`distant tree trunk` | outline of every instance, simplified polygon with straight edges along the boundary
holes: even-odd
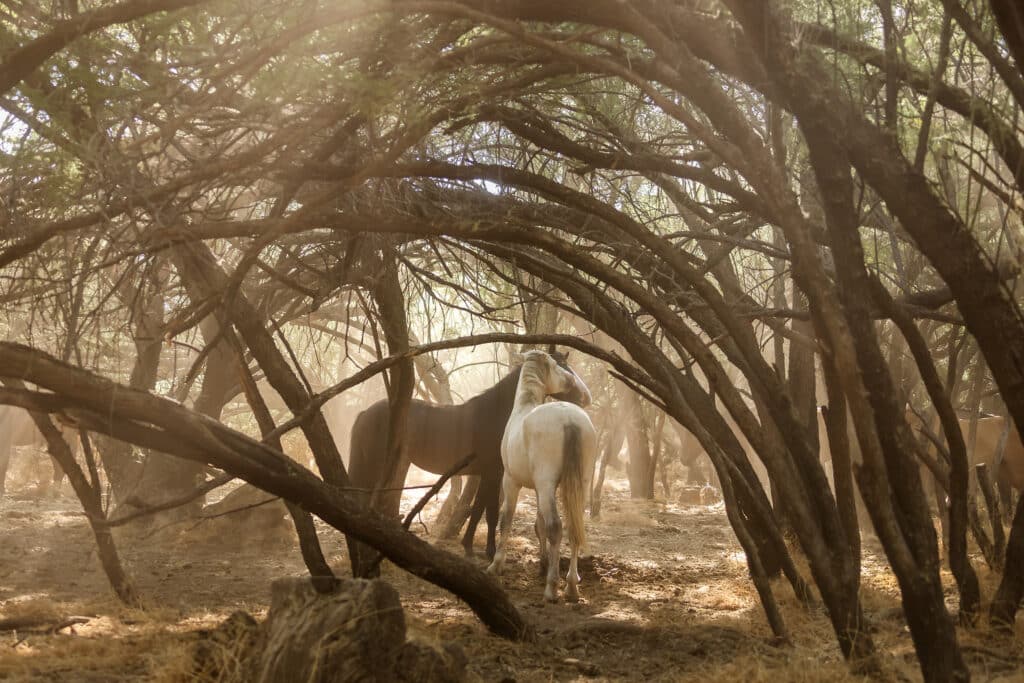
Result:
[[[664,472],[666,463],[662,462],[664,450],[664,440],[665,412],[658,410],[654,419],[655,421],[652,436],[652,447],[651,464],[646,485],[651,493],[651,498],[654,498],[654,491],[656,475],[659,469]]]
[[[623,396],[628,414],[628,420],[626,430],[626,438],[629,454],[629,462],[627,468],[627,473],[630,484],[630,496],[635,499],[653,499],[653,489],[651,444],[643,408],[638,395],[623,386]]]
[[[601,453],[600,462],[594,482],[591,498],[591,516],[596,519],[600,516],[601,512],[603,486],[609,461],[615,458],[621,449],[625,439],[625,430],[621,422],[616,420],[612,424],[610,431],[606,431],[606,435]]]
[[[154,452],[147,455],[134,491],[130,508],[138,504],[142,507],[184,497],[195,490],[196,486],[202,481],[206,467],[200,464]],[[237,375],[233,352],[226,340],[219,338],[219,326],[213,318],[209,316],[198,325],[206,343],[215,345],[206,356],[200,392],[194,403],[194,410],[219,421],[222,412],[231,397],[232,389],[237,383]],[[139,518],[150,525],[159,524],[194,516],[202,509],[206,496],[199,496],[186,504],[160,513]]]
[[[223,326],[233,325],[263,371],[269,383],[282,398],[293,413],[300,414],[309,406],[310,395],[283,356],[266,326],[266,321],[241,293],[235,292],[233,296],[224,298],[219,314],[219,323]],[[229,291],[228,279],[207,246],[201,243],[175,247],[172,253],[180,275],[194,301],[204,301],[215,296],[224,297]],[[341,458],[322,412],[317,409],[301,426],[324,481],[335,485],[346,486],[350,483]],[[303,555],[312,576],[321,578],[323,582],[329,581],[330,571],[323,559],[311,517],[295,508],[291,509]]]
[[[161,335],[164,319],[164,292],[167,276],[163,258],[159,258],[151,270],[141,280],[135,288],[125,285],[120,293],[121,301],[132,304],[135,323],[134,338],[136,356],[129,378],[129,387],[147,391],[153,390],[156,384],[163,342]],[[134,494],[142,472],[142,465],[133,456],[133,447],[127,443],[100,436],[96,440],[97,448],[115,500],[122,505]]]
[[[557,329],[559,318],[559,309],[541,297],[551,295],[556,290],[552,285],[527,273],[519,273],[519,290],[520,298],[523,302],[523,326],[526,334],[541,334],[554,333]],[[537,346],[533,344],[523,344],[520,350],[524,351]]]

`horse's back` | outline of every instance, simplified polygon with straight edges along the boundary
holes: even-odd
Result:
[[[406,453],[410,461],[418,467],[437,474],[443,473],[473,450],[472,444],[471,425],[466,425],[461,406],[440,406],[413,399],[410,403],[406,426]],[[385,398],[373,404],[358,415],[353,425],[350,446],[350,466],[353,478],[363,479],[363,473],[374,474],[377,468],[383,464],[390,423],[390,406]],[[479,458],[464,470],[464,474],[479,474]]]

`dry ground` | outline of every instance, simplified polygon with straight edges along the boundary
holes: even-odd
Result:
[[[802,611],[783,582],[774,583],[795,640],[794,647],[774,646],[741,553],[721,506],[680,505],[661,502],[637,503],[627,499],[623,482],[608,483],[603,519],[589,523],[592,560],[584,564],[581,604],[543,604],[532,526],[532,493],[523,493],[504,583],[518,605],[537,626],[540,636],[535,644],[513,644],[489,635],[457,599],[386,564],[383,576],[401,591],[411,635],[459,642],[469,657],[471,671],[483,681],[633,680],[638,681],[819,681],[858,680],[847,673],[822,610]],[[112,598],[97,563],[89,533],[73,498],[50,500],[19,494],[0,502],[0,619],[38,615],[56,622],[73,615],[89,620],[54,633],[0,631],[0,679],[23,681],[178,681],[190,646],[200,630],[213,627],[236,609],[264,617],[272,579],[303,572],[296,548],[288,536],[248,541],[235,524],[222,520],[170,528],[148,538],[121,539],[122,555],[148,605],[145,610],[125,610]],[[864,599],[890,679],[919,681],[910,639],[899,611],[894,579],[870,551],[865,560]],[[977,680],[1024,681],[1021,632],[1012,640],[983,631],[961,636]],[[343,539],[333,530],[321,529],[325,551],[340,573],[347,567]],[[988,596],[992,580],[976,560]],[[438,503],[431,503],[423,519],[432,519]]]

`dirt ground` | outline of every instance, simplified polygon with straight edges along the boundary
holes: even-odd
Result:
[[[524,492],[514,530],[504,583],[517,605],[536,626],[540,637],[532,644],[511,643],[489,635],[463,604],[451,595],[385,564],[384,577],[400,590],[412,637],[457,642],[467,654],[471,673],[483,681],[629,680],[634,681],[854,681],[843,662],[822,609],[802,610],[783,581],[773,584],[795,641],[792,647],[775,646],[746,569],[745,561],[721,506],[629,501],[624,481],[607,482],[602,520],[588,520],[592,558],[583,563],[582,603],[544,604],[532,528],[533,493]],[[276,534],[255,541],[227,519],[169,527],[152,536],[120,539],[122,556],[148,606],[143,610],[124,609],[113,598],[98,565],[90,533],[72,496],[40,499],[23,490],[0,502],[0,620],[33,616],[52,625],[83,617],[82,622],[48,633],[43,630],[0,631],[0,679],[20,681],[181,681],[192,644],[202,630],[214,627],[236,609],[264,617],[272,579],[304,572],[292,538]],[[864,565],[864,603],[890,679],[920,681],[908,632],[899,609],[895,581],[869,542]],[[1022,633],[1007,639],[984,630],[960,635],[976,681],[1024,681]],[[325,551],[340,574],[348,573],[342,536],[324,526],[321,535]],[[414,531],[427,534],[439,502],[429,505]],[[992,594],[994,580],[975,559],[987,596]],[[954,606],[956,597],[950,580],[948,598]],[[406,504],[415,503],[416,492],[409,493]],[[454,542],[445,542],[453,552],[461,550]]]

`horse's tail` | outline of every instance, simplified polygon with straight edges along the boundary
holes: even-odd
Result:
[[[586,532],[584,522],[584,510],[587,492],[586,477],[584,471],[581,431],[579,425],[570,422],[564,428],[563,463],[561,486],[569,540],[576,548],[582,548],[586,542]]]

